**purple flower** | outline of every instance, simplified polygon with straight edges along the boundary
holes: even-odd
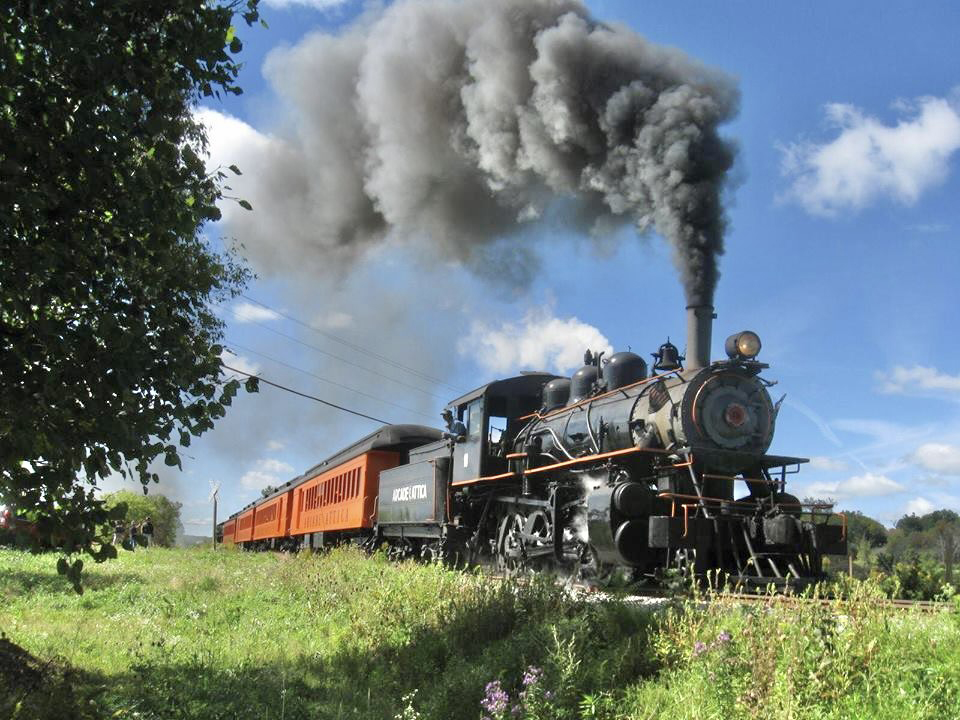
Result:
[[[485,686],[485,696],[481,701],[482,708],[492,715],[497,716],[505,712],[509,704],[509,695],[502,688],[499,680],[493,680]]]
[[[703,642],[697,641],[694,645],[693,653],[694,657],[698,656],[703,653],[708,649],[707,645]]]
[[[543,674],[543,670],[541,668],[533,666],[529,666],[523,676],[522,683],[524,687],[529,687],[536,684],[541,678]]]
[[[717,639],[718,643],[723,644],[730,642],[732,636],[728,631],[724,631],[719,634]]]

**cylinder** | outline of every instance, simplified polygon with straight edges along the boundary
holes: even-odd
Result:
[[[686,355],[687,369],[699,369],[710,365],[710,349],[712,333],[713,307],[709,305],[692,305],[687,307],[687,350]]]
[[[633,482],[625,482],[616,486],[612,497],[614,506],[624,516],[628,518],[641,517],[650,513],[653,499],[650,489],[641,483]]]
[[[637,566],[643,564],[648,546],[648,524],[646,519],[640,520],[635,519],[623,522],[618,528],[614,535],[614,543],[621,558],[628,565]]]

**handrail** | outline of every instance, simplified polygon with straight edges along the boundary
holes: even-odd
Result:
[[[549,465],[529,469],[523,472],[527,475],[534,474],[573,465],[639,452],[645,452],[659,454],[668,454],[668,450],[657,448],[650,448],[635,447],[586,456]]]
[[[607,397],[617,393],[679,373],[682,369],[678,368],[658,375],[653,375],[649,377],[613,390],[594,396],[588,397],[574,404],[561,407],[543,414],[537,411],[515,419],[519,420],[525,420],[534,418],[545,419],[565,411],[582,406],[587,403]]]
[[[579,464],[641,452],[660,454],[668,454],[668,450],[657,448],[650,448],[634,447],[590,455],[525,470],[523,475],[530,475]],[[513,471],[490,476],[483,476],[467,480],[452,482],[450,486],[457,487],[485,481],[490,481],[514,477],[518,474]]]

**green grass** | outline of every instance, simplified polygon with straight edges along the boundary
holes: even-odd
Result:
[[[894,611],[871,603],[872,587],[855,584],[851,599],[840,608],[682,603],[658,614],[614,602],[576,603],[545,579],[517,585],[413,563],[394,564],[345,549],[321,557],[155,548],[85,570],[85,593],[78,597],[56,573],[56,558],[0,550],[0,631],[33,656],[34,688],[18,671],[0,666],[0,718],[247,718],[282,720],[340,718],[476,718],[501,714],[480,708],[487,684],[497,680],[522,718],[943,718],[960,717],[960,612],[927,615]],[[543,669],[543,677],[524,689],[521,678],[531,665]]]

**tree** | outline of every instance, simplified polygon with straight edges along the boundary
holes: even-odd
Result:
[[[859,511],[849,511],[844,513],[846,518],[847,526],[847,534],[850,546],[852,547],[854,556],[869,563],[871,550],[886,545],[888,540],[887,531],[883,524],[876,520],[865,515]]]
[[[934,557],[944,564],[945,580],[949,583],[953,583],[953,566],[960,554],[960,516],[954,511],[943,509],[920,516],[913,514],[903,516],[897,523],[891,537],[891,552],[896,557],[903,557],[907,555]]]
[[[235,82],[239,68],[233,56],[242,46],[231,23],[237,11],[249,25],[258,19],[257,0],[210,5],[199,0],[167,0],[162,3],[120,3],[113,0],[21,1],[0,7],[0,365],[0,500],[35,521],[38,537],[71,553],[83,549],[99,560],[116,555],[109,544],[99,545],[97,530],[109,516],[95,489],[97,481],[115,472],[146,485],[159,478],[148,467],[157,458],[179,467],[178,451],[222,416],[240,386],[220,375],[223,326],[210,304],[237,295],[249,279],[249,270],[232,255],[212,250],[199,230],[205,222],[218,220],[226,173],[206,171],[202,157],[206,140],[190,109],[200,97],[242,92]],[[71,579],[79,580],[80,560],[70,567]]]
[[[154,527],[154,542],[160,546],[173,547],[183,528],[180,517],[181,503],[172,501],[161,494],[151,494],[147,496],[124,490],[109,494],[103,497],[104,507],[109,510],[118,509],[113,514],[116,520],[123,521],[128,527],[131,522],[139,523],[149,516]],[[110,532],[109,526],[105,531]]]

